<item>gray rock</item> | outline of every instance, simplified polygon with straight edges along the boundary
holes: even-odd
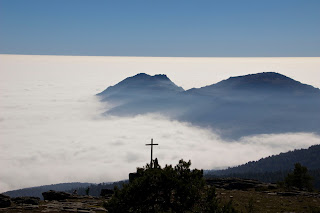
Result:
[[[262,190],[273,189],[277,188],[275,184],[270,184],[264,183],[254,180],[243,179],[237,178],[210,178],[212,179],[207,179],[206,181],[208,185],[214,186],[218,188],[223,188],[227,190],[235,190],[233,189],[240,190],[245,190],[254,189],[258,190],[260,189]]]
[[[77,210],[78,213],[91,213],[91,211],[89,210]]]
[[[0,194],[0,208],[4,208],[12,206],[11,205],[11,201],[10,197],[2,194]]]
[[[42,194],[44,198],[44,200],[50,200],[48,201],[54,200],[61,201],[59,200],[71,199],[76,197],[72,195],[72,194],[64,192],[60,192],[51,190],[50,191],[44,192]]]
[[[25,208],[23,209],[28,210],[34,210],[39,209],[39,206],[37,205],[28,205],[23,207]]]
[[[18,197],[10,199],[15,203],[20,204],[25,204],[38,205],[40,201],[40,198],[36,197]]]
[[[100,212],[106,212],[108,211],[104,208],[100,207],[98,208],[94,208],[90,209],[93,211]]]

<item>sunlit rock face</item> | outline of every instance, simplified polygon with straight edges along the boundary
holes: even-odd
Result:
[[[102,100],[110,103],[114,106],[105,113],[108,114],[123,116],[129,116],[150,113],[159,113],[181,121],[186,121],[200,126],[204,126],[220,130],[223,137],[230,138],[237,138],[248,135],[271,133],[296,132],[320,132],[316,124],[320,122],[320,90],[309,85],[303,84],[281,74],[272,72],[262,73],[233,77],[211,85],[200,88],[195,88],[185,91],[180,87],[176,86],[166,75],[158,75],[152,76],[142,73],[128,78],[98,94]]]

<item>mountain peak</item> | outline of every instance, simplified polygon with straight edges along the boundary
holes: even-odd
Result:
[[[124,93],[128,94],[134,91],[138,92],[138,90],[141,95],[143,94],[160,93],[176,93],[184,91],[183,88],[179,87],[172,82],[165,74],[159,74],[152,76],[145,73],[140,73],[133,76],[127,78],[117,84],[113,86],[108,87],[107,89],[97,95],[108,96],[113,95],[117,93]]]
[[[279,73],[273,72],[261,72],[263,73],[250,74],[242,76],[231,77],[225,81],[232,80],[237,80],[241,79],[247,81],[245,82],[252,81],[257,81],[255,82],[262,81],[268,81],[272,82],[281,81],[296,81],[286,76]]]
[[[164,74],[159,74],[152,76],[157,79],[166,80],[171,80]]]
[[[139,73],[134,76],[131,77],[135,77],[142,78],[149,77],[151,76],[145,73]]]
[[[128,83],[130,81],[172,81],[164,74],[157,74],[153,76],[149,75],[145,73],[139,73],[135,75],[127,78],[120,82],[121,83],[123,82]]]
[[[226,93],[238,93],[242,91],[247,91],[249,92],[258,91],[271,94],[272,91],[277,93],[284,92],[288,92],[297,95],[310,94],[319,93],[319,89],[313,87],[309,85],[303,84],[297,81],[279,73],[273,72],[261,72],[263,73],[250,74],[241,76],[231,77],[225,80],[219,82],[215,84],[204,87],[197,89],[191,89],[189,93],[195,93],[207,95],[217,94],[221,94],[226,95]]]

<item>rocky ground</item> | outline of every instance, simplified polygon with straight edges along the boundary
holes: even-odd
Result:
[[[249,190],[245,191],[241,190],[234,190],[216,189],[217,196],[223,203],[227,203],[231,200],[233,205],[238,212],[271,212],[304,213],[320,213],[320,197],[319,193],[288,193],[269,191],[261,191]]]
[[[207,180],[207,184],[216,187],[217,198],[219,199],[224,203],[231,201],[236,210],[240,212],[309,212],[311,213],[320,212],[320,194],[317,192],[293,191],[287,191],[279,188],[274,184],[267,184],[252,180],[246,180],[233,178],[231,179],[211,179]],[[83,212],[81,213],[108,212],[103,206],[103,202],[108,202],[109,190],[106,196],[102,197],[83,196],[73,195],[63,192],[50,191],[43,194],[45,201],[41,201],[39,198],[29,197],[11,198],[4,195],[0,195],[0,212],[57,212]]]
[[[320,213],[320,192],[310,192],[294,190],[287,191],[287,190],[280,188],[275,184],[270,184],[252,180],[246,180],[235,178],[226,178],[224,179],[208,179],[206,184],[216,187],[217,198],[221,200],[224,203],[231,201],[233,205],[238,212],[281,212],[300,213],[304,212],[309,213]]]
[[[53,212],[71,212],[88,213],[92,213],[107,212],[105,208],[103,208],[103,202],[107,202],[108,198],[100,197],[99,198],[90,196],[75,196],[73,195],[68,198],[64,199],[50,200],[40,201],[39,199],[37,203],[23,202],[16,202],[12,199],[10,206],[4,208],[0,208],[0,212],[9,212],[7,213],[16,212],[44,212],[48,213]],[[25,197],[25,201],[35,198]],[[60,191],[56,193],[61,193]]]

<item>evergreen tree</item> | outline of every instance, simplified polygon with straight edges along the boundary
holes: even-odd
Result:
[[[289,173],[287,177],[285,178],[285,182],[286,186],[290,188],[292,187],[296,187],[300,190],[304,190],[307,189],[308,191],[312,191],[313,189],[312,182],[313,178],[309,175],[308,170],[307,168],[303,166],[299,163],[296,163],[295,166],[293,173]]]

